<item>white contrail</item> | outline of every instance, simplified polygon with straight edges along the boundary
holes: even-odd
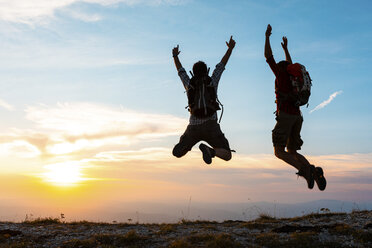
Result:
[[[323,108],[329,104],[336,96],[342,93],[342,90],[338,91],[337,91],[330,95],[329,98],[318,105],[313,109],[308,113],[311,113],[318,110]]]
[[[1,99],[0,100],[0,106],[1,108],[5,108],[6,110],[10,111],[14,110],[14,107],[5,101]]]

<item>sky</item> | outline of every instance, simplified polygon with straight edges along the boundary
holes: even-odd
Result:
[[[234,0],[51,0],[0,0],[0,199],[3,204],[29,209],[38,206],[61,210],[73,206],[106,208],[126,202],[187,202],[190,197],[196,202],[239,202],[250,201],[303,202],[321,199],[332,199],[357,202],[372,201],[372,150],[371,79],[372,3],[368,1],[328,1],[276,0],[268,1]],[[275,121],[274,77],[263,57],[266,25],[270,23],[273,28],[271,42],[274,57],[278,62],[285,57],[280,44],[283,36],[287,37],[292,60],[305,65],[313,80],[312,92],[308,107],[302,107],[304,122],[301,135],[304,142],[301,152],[314,164],[323,167],[328,183],[327,191],[307,190],[305,180],[297,178],[294,169],[274,157],[271,136]],[[236,46],[223,74],[219,86],[219,97],[225,108],[221,126],[232,148],[237,151],[229,163],[215,158],[211,166],[204,164],[197,146],[181,159],[172,157],[171,150],[187,126],[189,114],[185,109],[187,98],[172,59],[171,49],[179,44],[181,61],[187,72],[197,60],[203,60],[213,69],[227,50],[226,42],[231,34],[236,41]]]

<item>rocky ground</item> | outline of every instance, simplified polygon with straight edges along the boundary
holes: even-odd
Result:
[[[116,223],[112,224],[85,222],[61,223],[59,219],[40,219],[18,223],[0,223],[0,247],[64,247],[68,248],[77,247],[179,247],[372,247],[372,211],[357,211],[350,213],[322,213],[312,214],[300,217],[279,219],[264,215],[253,221],[226,221],[221,223],[206,221],[190,221],[184,220],[177,224],[138,224]]]

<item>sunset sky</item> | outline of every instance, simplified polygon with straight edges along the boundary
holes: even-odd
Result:
[[[102,207],[129,202],[187,202],[190,197],[197,202],[238,202],[251,201],[302,202],[323,199],[359,202],[372,201],[372,90],[371,81],[372,47],[372,2],[368,0],[346,1],[273,0],[269,1],[236,0],[101,0],[0,0],[0,219],[4,214],[1,210],[2,205],[21,207],[25,209],[37,206],[63,211],[64,207]],[[324,168],[329,183],[325,192],[307,189],[305,180],[297,178],[294,169],[274,157],[270,133],[275,124],[274,77],[265,61],[263,54],[266,25],[270,23],[273,28],[271,39],[273,54],[277,61],[285,59],[280,43],[283,35],[288,37],[288,47],[294,61],[305,65],[314,81],[309,108],[302,107],[304,119],[302,134],[304,145],[301,151],[311,162]],[[181,159],[172,157],[171,151],[188,124],[187,98],[173,63],[171,49],[179,44],[181,62],[188,72],[196,61],[203,59],[212,69],[221,59],[227,48],[225,43],[231,34],[236,41],[236,46],[220,82],[219,97],[225,108],[221,126],[233,149],[238,151],[228,163],[216,158],[210,166],[203,163],[198,147]]]

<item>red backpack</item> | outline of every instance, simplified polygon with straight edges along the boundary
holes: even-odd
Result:
[[[293,94],[295,98],[295,105],[298,106],[302,106],[308,103],[311,92],[312,81],[309,74],[306,70],[305,66],[302,65],[298,63],[294,63],[296,64],[291,64],[287,66],[287,70],[290,75],[290,77],[293,89]]]

